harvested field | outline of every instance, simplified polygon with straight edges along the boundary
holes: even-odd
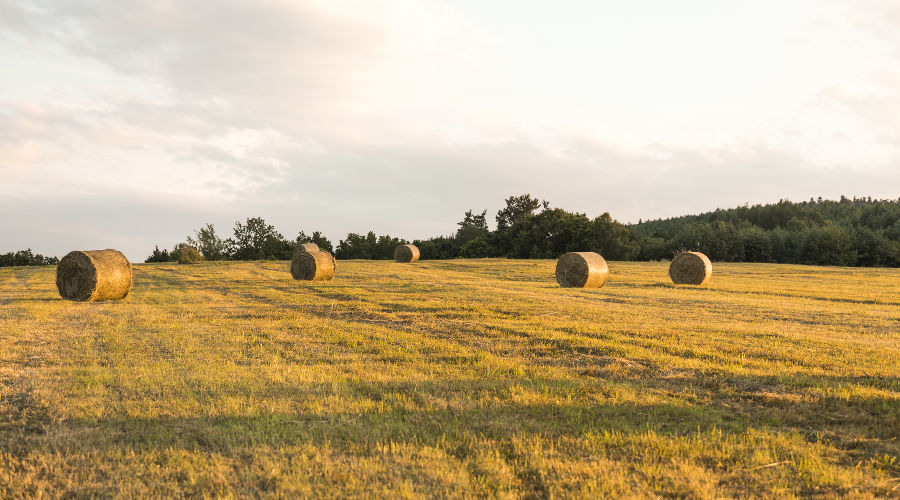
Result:
[[[399,266],[391,261],[344,261],[332,282],[297,282],[284,262],[260,262],[135,265],[132,292],[122,301],[84,303],[61,300],[56,290],[54,268],[0,268],[0,497],[30,496],[333,496],[730,497],[803,495],[881,497],[900,493],[900,270],[716,263],[715,277],[701,288],[671,285],[666,263],[609,263],[610,280],[600,289],[560,288],[554,278],[556,261],[485,260],[421,261],[415,266]]]

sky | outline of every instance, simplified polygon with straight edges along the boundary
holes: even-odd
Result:
[[[606,212],[623,222],[683,215],[745,204],[845,196],[900,197],[900,0],[757,0],[750,2],[641,0],[485,1],[477,0],[293,0],[156,2],[0,0],[0,253],[27,248],[58,257],[73,249],[116,248],[140,262],[157,246],[170,247],[209,222],[227,237],[235,221],[261,216],[289,239],[318,229],[336,243],[350,232],[374,232],[411,239],[452,233],[466,209],[487,210],[490,221],[507,196],[530,193],[559,207],[596,216]]]

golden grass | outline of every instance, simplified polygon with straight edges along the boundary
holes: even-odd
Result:
[[[121,302],[75,303],[58,299],[52,267],[0,269],[0,496],[161,496],[598,497],[891,496],[900,488],[900,270],[719,263],[707,286],[686,289],[668,283],[666,263],[610,263],[610,280],[603,289],[562,289],[554,281],[554,261],[459,260],[413,263],[342,261],[340,275],[330,282],[294,282],[284,262],[135,265],[133,292]]]

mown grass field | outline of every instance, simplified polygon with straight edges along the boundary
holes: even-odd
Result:
[[[339,262],[335,281],[314,284],[292,281],[286,262],[209,263],[198,265],[136,265],[132,295],[116,303],[74,303],[58,299],[53,268],[0,268],[0,497],[59,496],[576,497],[900,497],[900,270],[716,263],[711,284],[699,288],[670,285],[664,263],[610,263],[612,278],[602,290],[559,289],[553,277],[554,261],[458,260],[401,264],[365,261]]]

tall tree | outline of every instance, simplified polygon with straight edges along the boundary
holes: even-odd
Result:
[[[456,238],[459,244],[462,245],[476,238],[486,238],[489,232],[486,221],[486,210],[479,214],[474,214],[472,210],[467,210],[463,220],[456,224],[459,226],[456,234]]]
[[[200,250],[206,260],[223,260],[227,257],[226,248],[226,244],[216,233],[213,224],[207,224],[195,232],[195,238],[188,237],[187,242]]]
[[[245,223],[236,222],[234,228],[234,238],[229,238],[226,243],[231,258],[235,260],[256,260],[279,259],[291,259],[293,245],[284,240],[283,236],[275,230],[273,226],[267,224],[262,218],[247,218]]]
[[[524,194],[517,196],[510,196],[505,201],[506,205],[503,209],[499,210],[495,218],[497,225],[497,231],[502,232],[508,229],[515,223],[532,214],[539,208],[543,206],[545,210],[549,208],[549,204],[546,200],[542,202],[528,194]]]

